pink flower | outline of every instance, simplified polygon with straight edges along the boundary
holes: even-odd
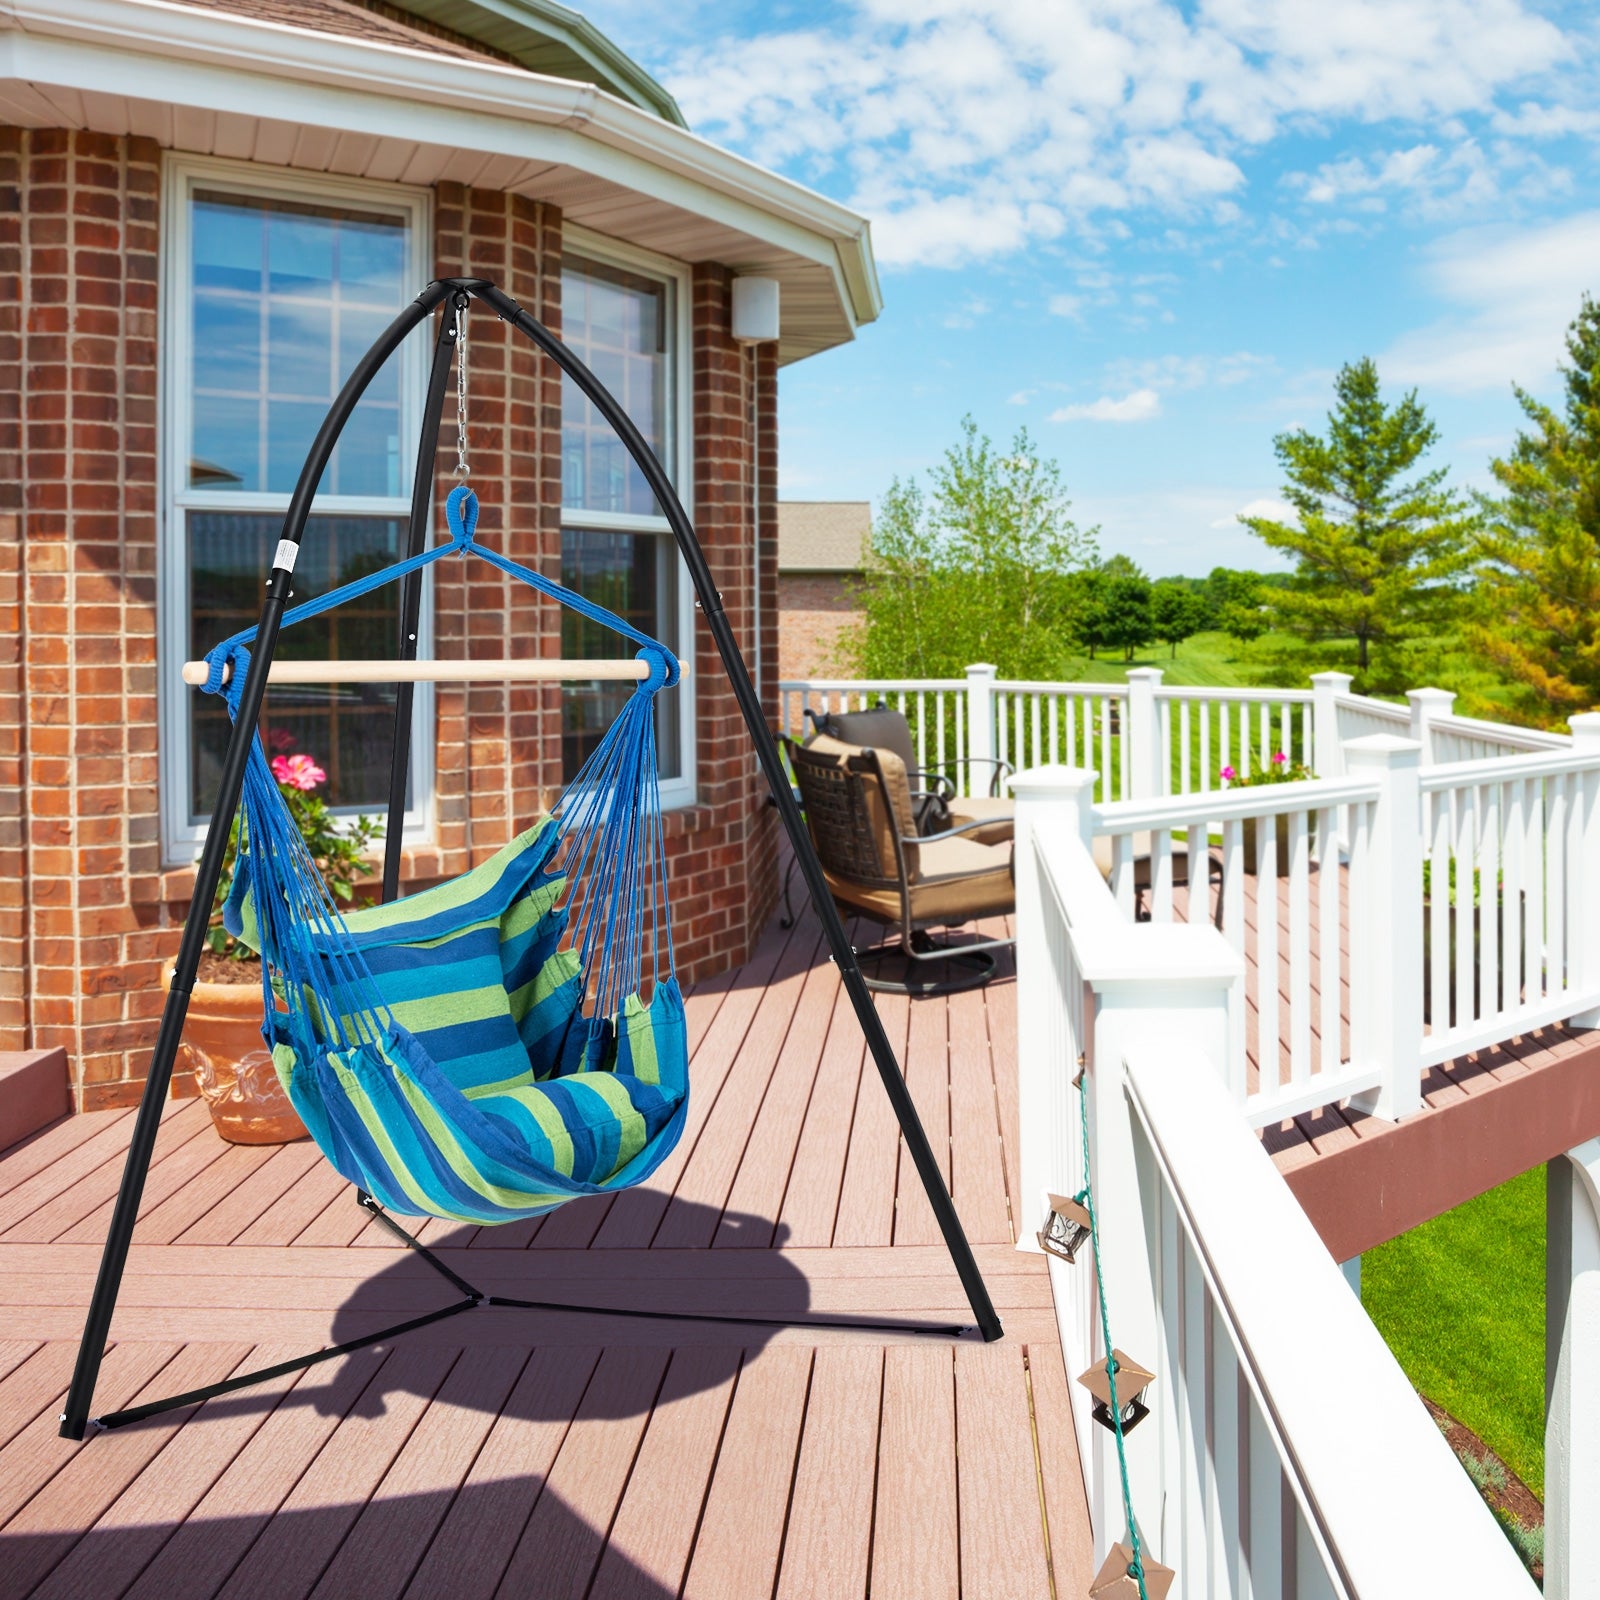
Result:
[[[285,754],[292,750],[296,742],[295,736],[287,729],[279,727],[271,729],[268,736],[268,748],[276,754]]]
[[[276,756],[270,764],[274,778],[280,783],[302,791],[310,791],[327,781],[327,774],[311,757],[303,754],[289,756]]]
[[[1236,770],[1230,766],[1225,766],[1221,768],[1220,775],[1223,780],[1230,781],[1237,777]]]
[[[1273,765],[1281,765],[1286,763],[1288,759],[1286,753],[1279,751],[1270,758]]]

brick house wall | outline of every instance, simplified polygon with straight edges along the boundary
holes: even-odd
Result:
[[[862,617],[852,588],[860,580],[855,574],[785,572],[778,576],[776,588],[780,639],[780,676],[785,680],[854,676],[849,636]]]
[[[81,1109],[129,1103],[138,1095],[162,1003],[160,967],[174,955],[193,880],[192,867],[164,870],[160,858],[156,656],[159,148],[149,140],[0,127],[0,1049],[66,1048]],[[747,649],[757,628],[756,561],[761,565],[759,679],[771,715],[778,672],[776,362],[771,346],[748,352],[730,338],[729,270],[714,264],[693,269],[694,517],[736,634]],[[679,975],[688,983],[744,959],[777,899],[775,820],[734,700],[703,628],[694,638],[698,803],[667,814]],[[407,887],[417,887],[482,860],[548,807],[561,773],[560,689],[543,686],[438,686],[434,844],[407,851]],[[481,311],[472,320],[472,483],[483,505],[482,533],[514,557],[557,577],[560,564],[560,383],[552,363]],[[561,214],[555,206],[444,183],[435,192],[436,271],[492,276],[551,327],[560,330]],[[559,621],[531,592],[485,566],[447,563],[437,573],[435,624],[440,655],[560,654]],[[454,429],[445,423],[439,494],[453,484]]]

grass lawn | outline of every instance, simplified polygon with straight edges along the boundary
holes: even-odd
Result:
[[[1546,1196],[1544,1170],[1541,1166],[1362,1256],[1361,1301],[1416,1389],[1471,1428],[1543,1499]]]
[[[1134,667],[1154,667],[1163,670],[1165,682],[1176,686],[1211,687],[1251,686],[1259,682],[1256,646],[1244,645],[1220,632],[1198,634],[1178,646],[1175,659],[1169,646],[1159,644],[1137,654],[1133,661],[1122,661],[1118,652],[1102,654],[1092,661],[1082,656],[1073,663],[1069,681],[1123,684],[1127,670]],[[1308,678],[1301,687],[1310,687]]]

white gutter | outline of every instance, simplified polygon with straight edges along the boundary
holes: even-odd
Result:
[[[555,160],[675,205],[832,268],[844,292],[844,308],[853,326],[876,319],[883,306],[865,218],[598,88],[491,61],[472,61],[153,0],[0,0],[0,77],[173,103],[172,85],[150,93],[130,52],[184,67],[182,103],[203,108],[443,143],[459,148]],[[399,101],[405,117],[398,128],[380,110]],[[620,159],[597,161],[596,145]],[[534,129],[550,130],[543,138],[528,139]]]

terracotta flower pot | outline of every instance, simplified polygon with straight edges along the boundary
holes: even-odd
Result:
[[[179,1052],[178,1070],[194,1071],[218,1132],[232,1143],[277,1144],[309,1137],[305,1126],[292,1107],[262,1037],[262,991],[258,983],[227,984],[197,981],[192,993]],[[163,989],[170,989],[173,969],[170,965],[163,972]]]

